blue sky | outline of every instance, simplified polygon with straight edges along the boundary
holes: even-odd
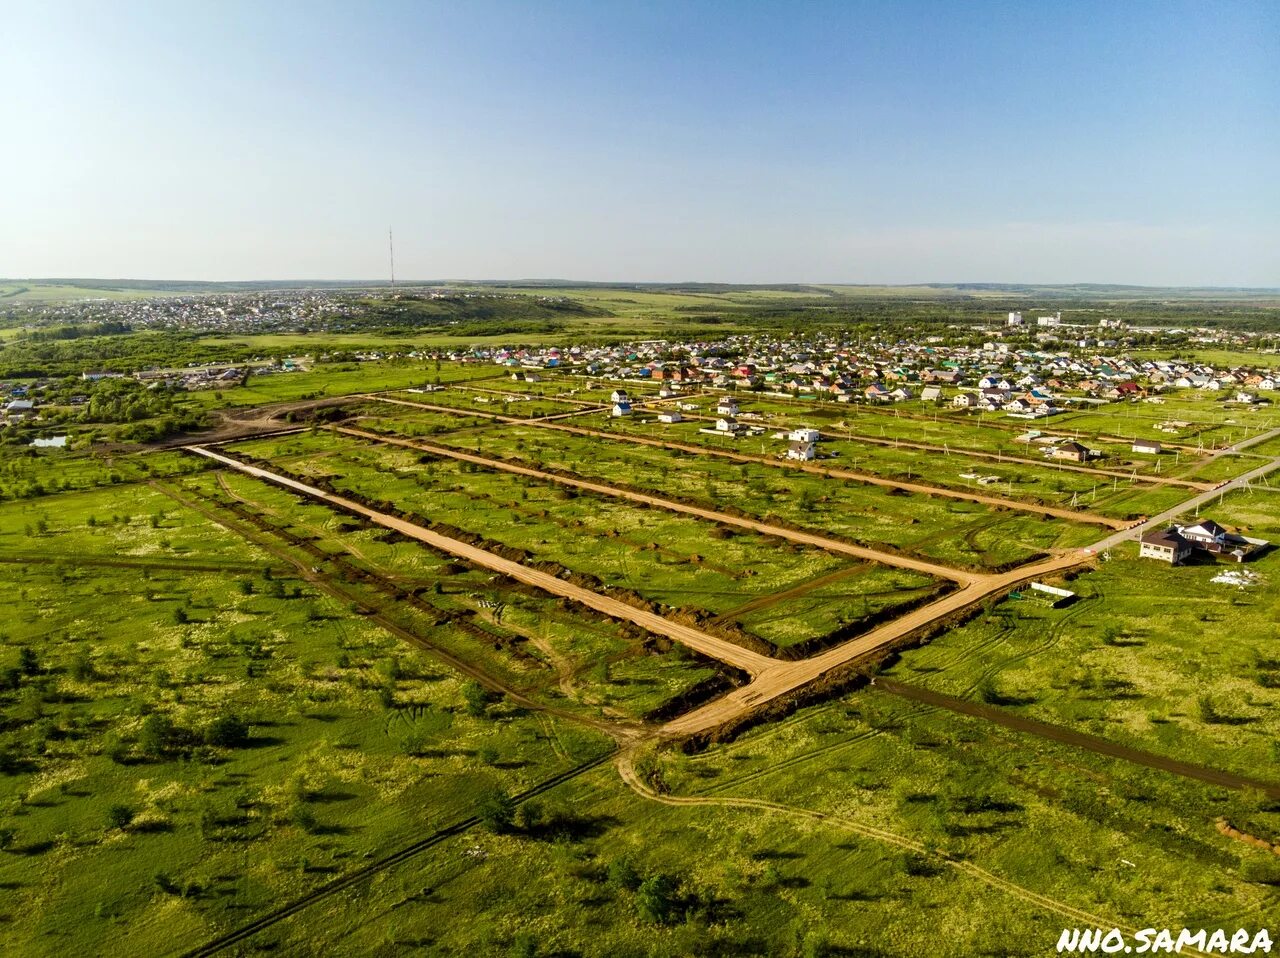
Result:
[[[8,93],[0,135],[0,275],[217,279],[385,277],[387,226],[395,226],[398,276],[760,282],[1122,282],[1182,285],[1280,285],[1280,4],[1271,3],[738,3],[20,3],[7,6],[0,86]]]

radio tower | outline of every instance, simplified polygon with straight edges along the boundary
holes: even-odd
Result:
[[[394,287],[395,283],[394,262],[394,249],[392,229],[389,227],[388,233],[390,266],[390,286]]]

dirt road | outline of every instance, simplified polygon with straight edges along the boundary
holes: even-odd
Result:
[[[1123,520],[1087,513],[916,483],[891,480],[880,476],[844,469],[783,460],[768,456],[734,452],[711,447],[616,433],[541,419],[537,420],[523,419],[491,413],[472,413],[467,415],[481,416],[503,422],[690,453],[795,470],[926,495],[980,503],[992,507],[1049,516],[1075,522],[1100,525],[1116,529],[1124,529],[1130,524]],[[432,411],[459,413],[457,409],[367,393],[360,399],[427,409]],[[559,418],[580,413],[561,414]]]
[[[912,838],[860,822],[845,816],[747,797],[711,796],[681,796],[656,792],[636,774],[631,751],[623,750],[615,761],[619,776],[635,793],[649,800],[670,806],[689,807],[706,807],[711,806],[739,808],[755,814],[774,814],[806,820],[856,834],[865,839],[889,845],[899,850],[934,859],[989,886],[1074,923],[1089,927],[1117,927],[1132,935],[1135,930],[1118,922],[1113,918],[1105,918],[1026,888],[985,869]]]
[[[946,456],[953,455],[1005,463],[1013,463],[1088,474],[1099,477],[1114,478],[1155,485],[1169,485],[1202,490],[1212,488],[1210,483],[1105,468],[1074,465],[1065,462],[979,450],[960,446],[954,447],[908,440],[873,437],[850,431],[847,427],[842,431],[834,426],[828,434],[833,438],[879,446],[930,452]],[[779,424],[775,418],[773,428],[787,428],[800,422],[797,418]],[[715,421],[715,417],[696,415],[685,415],[684,419]]]
[[[773,662],[771,668],[755,677],[752,682],[700,708],[673,719],[662,728],[664,737],[681,738],[706,731],[731,721],[781,696],[806,686],[834,669],[868,656],[934,622],[1012,590],[1022,583],[1054,575],[1086,563],[1089,559],[1079,552],[1055,557],[1002,574],[985,577],[981,582],[954,592],[915,609],[896,619],[813,657],[793,662]]]
[[[482,466],[486,468],[529,477],[610,497],[619,498],[713,521],[815,547],[830,552],[924,573],[967,585],[986,579],[983,574],[954,569],[934,563],[854,545],[814,533],[799,531],[651,495],[623,489],[598,482],[570,478],[530,467],[521,466],[420,440],[409,440],[350,427],[334,427],[338,433],[376,442],[404,447]]]
[[[632,622],[655,634],[664,635],[696,651],[745,671],[754,676],[766,672],[777,665],[777,661],[691,627],[668,620],[656,614],[574,585],[556,577],[493,554],[464,542],[441,535],[415,523],[371,509],[361,504],[259,467],[246,464],[201,446],[188,446],[188,451],[216,461],[224,466],[273,483],[355,514],[447,553],[557,596],[572,600],[614,618]]]
[[[1115,743],[1099,737],[1039,721],[1016,714],[1007,709],[988,706],[878,675],[874,681],[874,689],[925,704],[993,722],[1008,728],[1183,777],[1238,790],[1258,790],[1274,798],[1280,798],[1280,785],[1175,759]]]

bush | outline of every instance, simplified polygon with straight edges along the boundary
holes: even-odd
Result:
[[[677,903],[677,881],[669,875],[657,874],[647,879],[640,884],[636,892],[636,904],[638,912],[643,919],[658,924],[664,924],[672,919]]]
[[[245,746],[248,742],[250,737],[250,725],[238,716],[228,714],[215,719],[205,731],[204,740],[206,744],[226,748],[237,748]]]
[[[476,808],[477,816],[483,826],[492,832],[497,833],[509,830],[514,822],[515,804],[508,794],[499,785],[488,788],[480,795]]]
[[[486,715],[490,699],[488,691],[479,683],[473,680],[465,683],[462,687],[462,695],[468,714],[477,717]]]
[[[320,827],[317,819],[310,807],[303,803],[299,802],[292,807],[289,814],[290,821],[296,826],[309,833],[315,833]]]
[[[642,882],[641,877],[628,857],[622,857],[611,862],[608,868],[608,884],[615,889],[631,891],[638,889]]]
[[[106,816],[107,824],[109,828],[122,830],[128,827],[134,819],[134,811],[124,804],[113,804],[107,809]]]
[[[1247,881],[1269,885],[1280,885],[1280,858],[1272,857],[1270,858],[1250,858],[1243,862],[1240,872],[1242,878]]]

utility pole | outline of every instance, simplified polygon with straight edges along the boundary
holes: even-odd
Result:
[[[394,259],[394,249],[392,229],[389,226],[388,233],[389,249],[390,271],[390,286],[394,289],[395,282]]]

